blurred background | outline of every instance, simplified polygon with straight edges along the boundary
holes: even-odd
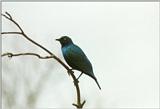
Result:
[[[54,40],[64,35],[70,36],[74,42],[82,48],[90,60],[93,66],[94,72],[103,90],[99,90],[94,80],[84,74],[80,79],[80,84],[82,100],[86,100],[85,108],[159,108],[159,2],[137,2],[132,3],[122,2],[47,2],[2,2],[2,14],[6,11],[10,13],[15,20],[21,25],[27,35],[34,40],[50,50],[61,59],[64,61],[61,51],[61,45]],[[53,59],[43,60],[30,56],[21,56],[12,58],[4,57],[2,59],[2,103],[4,109],[43,108],[73,108],[72,103],[76,101],[76,92],[72,80],[61,65]],[[2,39],[2,53],[9,52],[15,53],[32,52],[45,56],[49,55],[22,37],[17,35],[5,35]],[[2,31],[19,31],[15,25],[4,18],[2,18]],[[75,71],[77,77],[81,72]]]

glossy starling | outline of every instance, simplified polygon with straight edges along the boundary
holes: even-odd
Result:
[[[56,40],[60,42],[62,47],[61,50],[62,48],[62,52],[65,60],[71,68],[76,70],[81,71],[81,73],[77,79],[79,79],[79,78],[83,73],[89,76],[94,79],[98,86],[100,90],[101,88],[93,72],[92,66],[89,60],[85,54],[80,47],[79,47],[72,42],[71,38],[70,38],[67,36],[62,36],[61,38],[57,39]]]

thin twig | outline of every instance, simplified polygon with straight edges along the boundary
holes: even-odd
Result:
[[[21,33],[24,33],[23,29],[20,26],[15,20],[12,19],[11,15],[8,12],[5,12],[8,16],[5,15],[3,14],[0,15],[4,16],[7,19],[14,23],[19,29],[21,31]],[[9,17],[8,17],[9,16]]]
[[[9,53],[5,53],[1,55],[2,57],[7,56],[11,58],[15,56],[27,56],[25,55],[31,56],[35,56],[39,58],[40,59],[46,59],[55,58],[52,56],[40,56],[39,54],[33,53],[15,53],[17,54]]]
[[[77,103],[75,104],[71,104],[74,106],[78,108],[83,108],[84,105],[86,101],[84,100],[81,104],[81,98],[79,85],[77,80],[75,76],[73,71],[64,63],[55,55],[47,49],[41,45],[30,38],[25,34],[23,30],[20,26],[12,17],[8,12],[6,12],[5,11],[6,15],[4,14],[0,14],[4,17],[13,23],[19,28],[20,32],[3,32],[1,33],[2,35],[7,34],[17,34],[21,35],[27,39],[27,40],[31,42],[35,45],[39,47],[51,55],[49,56],[43,57],[38,54],[34,53],[18,53],[20,54],[6,53],[2,54],[2,56],[6,56],[11,57],[15,56],[30,55],[35,56],[41,59],[44,59],[53,58],[59,62],[67,71],[70,75],[71,73],[71,76],[74,82],[75,88],[76,86],[77,98]]]
[[[3,32],[0,34],[4,35],[2,34],[17,34],[22,35],[22,33],[20,32]]]

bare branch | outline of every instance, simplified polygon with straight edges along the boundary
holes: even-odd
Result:
[[[78,108],[83,108],[84,105],[86,101],[83,101],[81,104],[81,98],[79,85],[77,80],[75,76],[73,71],[64,63],[55,55],[47,49],[41,45],[30,38],[25,34],[23,30],[20,26],[12,17],[7,11],[6,14],[7,15],[1,14],[1,15],[13,23],[19,28],[20,32],[3,32],[1,33],[2,35],[7,34],[17,34],[21,35],[29,41],[35,45],[39,47],[51,55],[49,56],[43,57],[38,54],[34,53],[21,53],[17,54],[7,53],[2,54],[2,56],[6,56],[11,57],[15,56],[30,55],[35,56],[41,59],[44,59],[53,58],[57,61],[67,70],[68,74],[71,74],[71,76],[74,82],[75,88],[76,86],[77,98],[77,103],[72,105],[75,106]]]
[[[4,12],[10,17],[8,18],[12,19],[12,17],[8,12]]]
[[[39,58],[40,59],[46,59],[55,58],[52,56],[40,56],[39,54],[33,53],[19,53],[15,54],[11,53],[5,53],[1,55],[2,57],[7,56],[11,58],[15,56],[27,56],[25,55],[31,56],[35,56]]]
[[[54,56],[54,60],[55,58],[62,66],[63,64],[63,68],[64,66],[68,71],[69,69],[69,67],[63,63],[60,59],[47,49],[41,45],[30,38],[25,34],[23,30],[17,22],[13,19],[11,18],[13,17],[7,17],[10,16],[12,16],[7,12],[6,11],[7,14],[8,16],[4,15],[5,14],[0,14],[3,16],[7,19],[13,23],[19,28],[21,32],[3,32],[0,34],[13,34],[11,33],[16,34],[17,34],[21,35],[31,42],[35,45],[39,47],[48,53],[52,56]]]
[[[7,19],[11,19],[9,17],[3,14],[0,14]]]
[[[0,15],[4,16],[7,19],[14,23],[19,29],[21,31],[21,33],[24,33],[23,29],[19,25],[15,20],[12,19],[11,15],[8,12],[5,12],[8,16],[5,15],[3,14]],[[8,17],[9,16],[9,17]]]
[[[17,34],[22,35],[22,33],[20,32],[3,32],[0,34],[4,35],[2,34]]]

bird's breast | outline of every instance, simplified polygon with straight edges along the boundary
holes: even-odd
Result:
[[[64,55],[69,52],[69,47],[67,46],[63,47],[62,46],[62,51],[63,55]]]

